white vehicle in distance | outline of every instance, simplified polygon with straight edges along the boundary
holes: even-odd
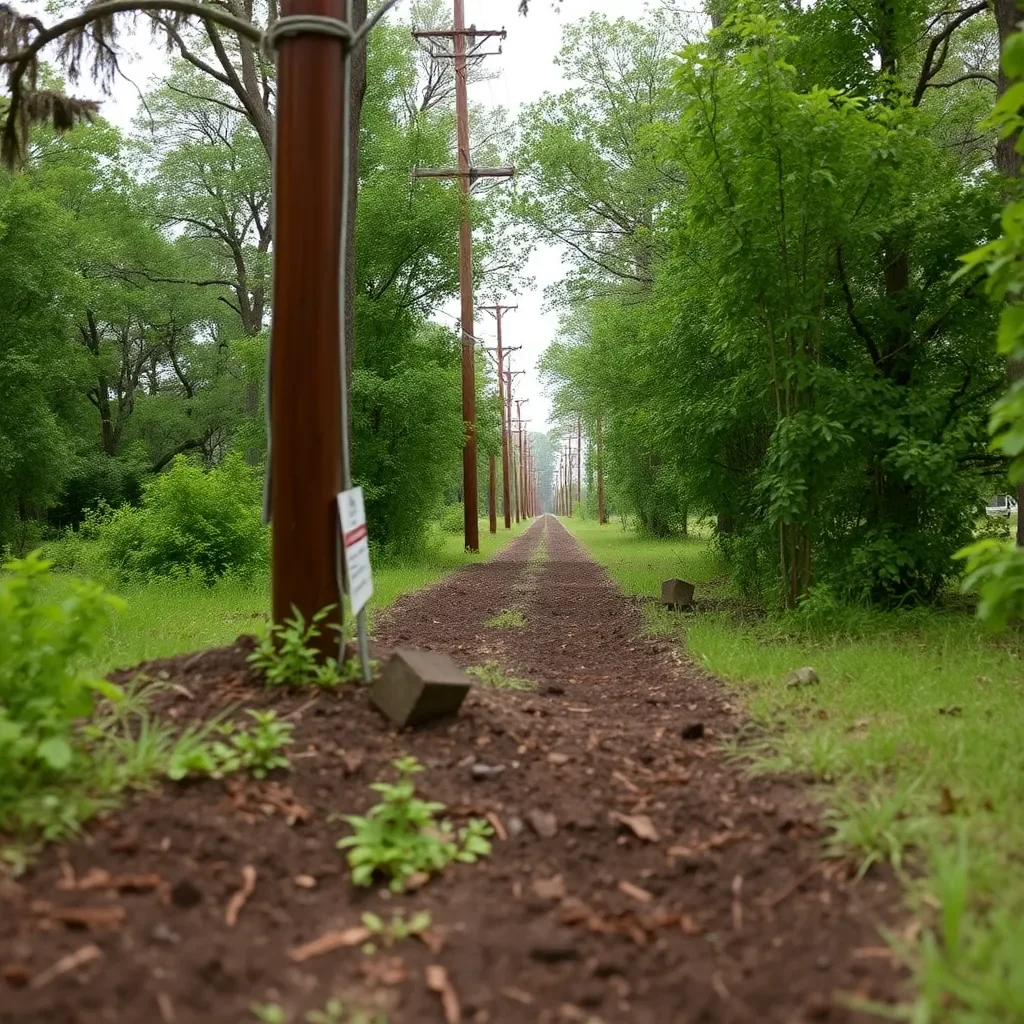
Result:
[[[1002,517],[1009,518],[1017,511],[1018,505],[1017,501],[1012,497],[1008,495],[998,495],[990,500],[986,508],[986,515],[994,517]]]

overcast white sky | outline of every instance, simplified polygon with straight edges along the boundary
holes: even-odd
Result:
[[[538,99],[545,91],[558,92],[564,84],[559,70],[553,62],[559,48],[563,24],[597,11],[612,17],[640,17],[648,3],[643,0],[565,0],[560,12],[553,10],[550,0],[533,0],[528,20],[517,16],[518,0],[466,0],[467,22],[482,28],[508,28],[503,56],[488,58],[488,69],[501,73],[499,79],[472,86],[471,103],[507,107],[514,119],[522,105]],[[531,420],[530,429],[545,429],[550,405],[540,388],[535,369],[536,362],[557,332],[557,316],[543,313],[543,289],[561,276],[561,253],[547,246],[535,251],[527,272],[536,280],[532,291],[506,300],[520,308],[506,317],[505,343],[523,346],[515,355],[514,368],[527,370],[526,376],[517,378],[516,395],[530,399],[525,412]],[[140,34],[134,45],[135,58],[123,64],[125,73],[135,84],[118,80],[112,96],[104,102],[103,115],[127,130],[140,104],[138,89],[145,90],[148,78],[162,73],[167,67],[163,50],[151,43],[147,34]],[[477,317],[477,336],[492,340],[495,334],[493,318],[486,314]],[[450,325],[458,314],[457,301],[445,308],[450,315],[439,318]]]

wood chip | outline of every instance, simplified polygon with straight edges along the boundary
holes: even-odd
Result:
[[[626,880],[623,880],[618,883],[619,890],[626,895],[643,903],[648,903],[653,901],[653,897],[651,893]]]
[[[257,876],[256,869],[251,865],[245,865],[242,869],[243,885],[231,898],[226,909],[225,922],[228,927],[235,927],[241,911],[252,894],[255,888]]]
[[[553,752],[548,754],[547,760],[552,765],[557,767],[566,765],[570,762],[570,757],[563,753]]]
[[[560,874],[548,879],[536,879],[532,884],[532,888],[534,893],[538,898],[546,900],[562,900],[566,894],[566,889],[564,879]]]
[[[741,899],[741,895],[744,881],[743,876],[737,874],[733,879],[731,889],[733,895],[732,910],[732,921],[734,931],[741,931],[743,922],[743,911]]]
[[[527,1006],[533,1005],[534,1000],[533,996],[529,993],[517,988],[509,986],[501,989],[501,994],[512,1000]]]
[[[438,956],[443,951],[445,943],[445,938],[444,933],[439,929],[435,928],[431,928],[416,933],[416,937],[423,943],[434,956]]]
[[[32,979],[30,987],[36,989],[43,987],[58,977],[81,967],[102,957],[102,953],[98,946],[89,944],[62,958]]]
[[[156,1002],[164,1024],[175,1024],[176,1018],[176,1013],[173,1002],[166,992],[159,992],[156,996]]]
[[[57,888],[64,891],[76,891],[80,892],[104,890],[141,893],[161,888],[166,883],[158,873],[113,875],[103,869],[93,868],[82,878],[65,877],[58,883]]]
[[[446,969],[440,965],[431,965],[426,967],[426,983],[428,988],[440,996],[445,1017],[446,1024],[461,1024],[461,1010],[458,998],[448,976]]]
[[[501,820],[494,811],[486,813],[486,819],[493,829],[498,839],[503,842],[508,840],[508,834]]]
[[[629,791],[635,794],[639,793],[640,789],[622,773],[618,771],[613,771],[612,777],[623,784]]]
[[[7,984],[14,988],[21,988],[27,985],[31,978],[31,972],[27,965],[18,963],[20,964],[8,964],[0,968],[0,975]]]
[[[295,963],[301,963],[313,958],[344,948],[349,948],[360,945],[371,937],[370,931],[364,927],[354,927],[344,930],[329,932],[306,944],[292,949],[289,953],[290,960]]]
[[[645,815],[626,815],[619,812],[611,812],[610,817],[630,830],[639,838],[647,842],[658,842],[661,838],[650,818]]]
[[[92,930],[115,929],[122,927],[126,918],[126,911],[121,905],[111,906],[63,907],[50,907],[45,915],[54,920],[59,921],[71,927],[79,927]]]
[[[895,955],[891,949],[887,947],[864,947],[853,950],[853,955],[855,959],[863,960],[880,959],[891,959],[895,960]]]
[[[294,877],[293,881],[296,886],[306,889],[314,889],[317,885],[317,881],[315,877],[309,875],[301,874]]]
[[[361,961],[359,967],[360,972],[372,988],[383,986],[393,987],[406,981],[407,973],[403,957],[387,957],[385,958],[368,958]]]

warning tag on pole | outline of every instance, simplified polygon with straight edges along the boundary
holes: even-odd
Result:
[[[348,591],[353,613],[358,615],[373,594],[373,585],[363,491],[359,486],[340,493],[337,498],[341,524]]]

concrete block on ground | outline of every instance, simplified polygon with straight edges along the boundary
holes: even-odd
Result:
[[[370,692],[371,702],[393,722],[401,727],[422,725],[434,720],[456,715],[472,684],[471,679],[449,656],[435,652],[398,648],[390,658]]]
[[[673,579],[665,580],[662,585],[661,601],[662,605],[675,610],[684,610],[692,607],[695,589],[695,585],[680,579]]]

